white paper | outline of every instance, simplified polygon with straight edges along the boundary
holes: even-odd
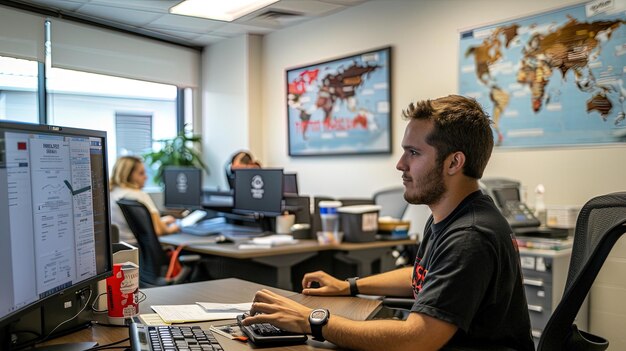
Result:
[[[150,307],[166,322],[175,323],[196,322],[229,319],[234,319],[243,312],[239,311],[225,312],[208,312],[201,306],[197,304],[191,305],[154,305]]]
[[[250,310],[252,306],[252,302],[241,303],[233,304],[220,303],[198,302],[195,303],[199,305],[204,308],[206,312],[212,313],[221,312],[237,312],[240,314],[246,312]]]
[[[293,244],[298,242],[298,240],[294,239],[292,235],[280,234],[272,235],[263,237],[253,238],[251,242],[258,245],[270,245],[274,246],[276,245]]]

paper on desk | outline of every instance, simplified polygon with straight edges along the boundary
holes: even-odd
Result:
[[[197,302],[195,303],[202,307],[208,312],[212,313],[223,312],[236,312],[239,314],[246,312],[250,310],[252,306],[252,302],[232,304],[222,303]]]
[[[166,322],[156,313],[154,314],[140,314],[139,317],[141,320],[142,324],[150,326],[157,326],[159,325],[170,324]]]
[[[166,322],[171,323],[180,323],[195,322],[228,319],[233,319],[243,312],[242,311],[216,312],[210,312],[198,304],[191,305],[154,305],[150,307]]]
[[[254,244],[263,245],[271,245],[273,246],[289,244],[293,244],[298,242],[298,240],[294,239],[292,235],[282,234],[275,234],[277,235],[272,235],[261,237],[254,238],[250,241]]]

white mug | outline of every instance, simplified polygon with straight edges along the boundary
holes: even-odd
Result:
[[[293,214],[283,214],[285,215],[277,216],[276,219],[276,233],[279,234],[291,234],[291,227],[294,225],[295,221],[295,215]]]

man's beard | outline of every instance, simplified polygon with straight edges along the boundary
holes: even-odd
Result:
[[[416,204],[430,205],[438,202],[446,191],[446,187],[443,178],[443,174],[442,163],[432,168],[426,175],[419,180],[418,188],[410,189],[418,192],[416,193],[410,193],[409,189],[405,190],[404,199],[411,204]]]

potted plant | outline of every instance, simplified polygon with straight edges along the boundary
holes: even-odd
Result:
[[[194,145],[201,142],[201,137],[190,132],[182,131],[175,138],[157,140],[161,145],[160,151],[152,151],[143,155],[146,163],[150,167],[155,170],[154,183],[163,185],[163,171],[166,166],[186,166],[199,168],[204,170],[208,174],[209,170],[205,163],[202,161],[201,156]]]

